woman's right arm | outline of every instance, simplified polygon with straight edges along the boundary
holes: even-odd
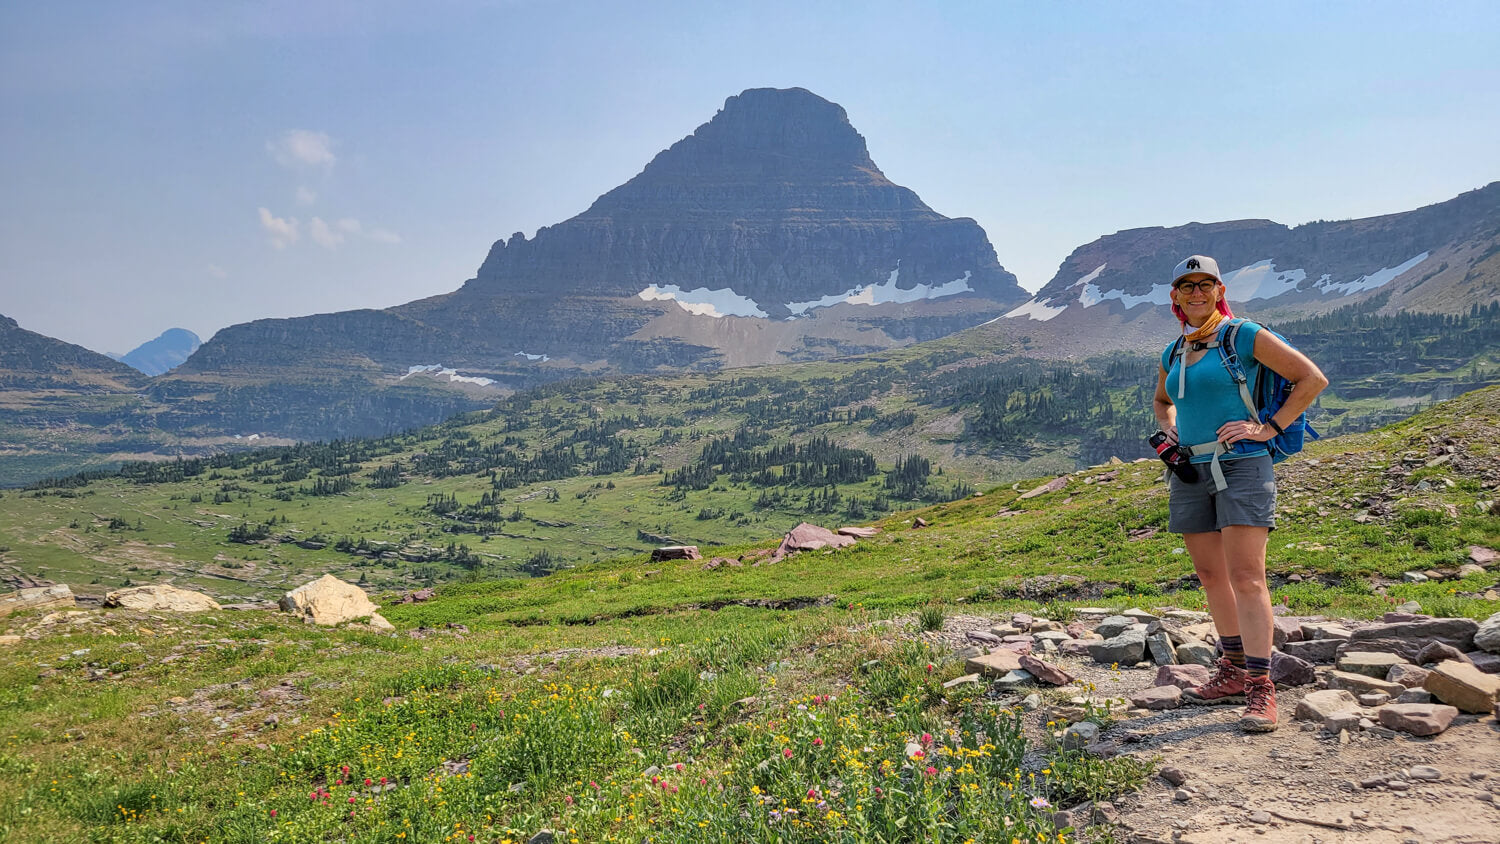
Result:
[[[1174,444],[1178,444],[1178,434],[1175,422],[1176,411],[1174,405],[1171,401],[1166,388],[1167,371],[1159,367],[1159,375],[1153,405],[1154,413],[1159,429],[1165,433],[1169,441]]]

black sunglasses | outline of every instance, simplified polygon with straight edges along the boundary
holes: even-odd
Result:
[[[1212,279],[1207,279],[1196,282],[1190,281],[1180,281],[1173,286],[1178,292],[1186,292],[1195,288],[1198,290],[1206,293],[1211,291],[1220,283],[1216,280]]]

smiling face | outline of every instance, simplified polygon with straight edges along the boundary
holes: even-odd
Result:
[[[1177,281],[1172,290],[1172,300],[1185,314],[1190,325],[1201,326],[1217,309],[1217,304],[1224,294],[1224,286],[1208,273],[1190,273]],[[1212,282],[1206,285],[1202,282]]]

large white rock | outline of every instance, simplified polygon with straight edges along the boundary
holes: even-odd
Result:
[[[148,585],[111,591],[106,595],[104,606],[143,611],[182,612],[196,612],[221,609],[220,605],[212,598],[204,594],[167,585]]]
[[[0,595],[0,616],[5,616],[18,611],[33,609],[48,609],[71,608],[77,605],[74,596],[67,584],[56,584],[51,586],[27,588]]]
[[[372,603],[362,589],[328,574],[289,592],[278,602],[281,610],[301,616],[307,623],[330,626],[368,617],[377,626],[389,623],[377,614],[378,606]]]

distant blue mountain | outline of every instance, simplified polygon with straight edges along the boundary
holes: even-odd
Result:
[[[200,338],[191,331],[180,328],[173,328],[164,332],[156,338],[141,345],[124,355],[118,356],[111,354],[110,356],[147,375],[153,376],[162,374],[178,366],[202,345]]]

